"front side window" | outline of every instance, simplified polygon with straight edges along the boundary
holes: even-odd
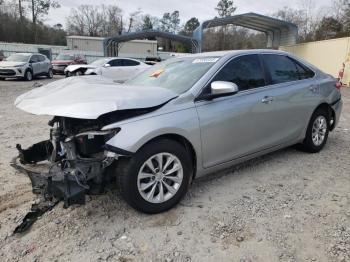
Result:
[[[122,61],[119,59],[113,59],[115,60],[111,60],[108,64],[112,65],[110,66],[113,67],[117,67],[122,66]]]
[[[265,80],[263,71],[260,62],[258,55],[246,55],[234,59],[224,66],[224,68],[216,75],[212,81],[226,81],[234,83],[238,86],[240,91],[246,90],[254,88],[261,87],[265,85]]]
[[[30,60],[32,63],[36,63],[39,62],[39,57],[37,55],[33,55]]]
[[[267,69],[270,73],[271,79],[271,84],[276,84],[288,82],[295,81],[299,80],[299,73],[296,66],[293,61],[286,56],[282,55],[265,54],[267,55],[263,55],[264,62]]]
[[[45,61],[45,57],[41,55],[39,55],[38,58],[39,61],[41,62]]]

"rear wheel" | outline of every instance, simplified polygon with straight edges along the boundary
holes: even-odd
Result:
[[[0,76],[0,81],[2,81],[6,79],[2,77],[1,78]]]
[[[33,79],[33,75],[31,71],[32,70],[27,69],[25,72],[24,76],[24,80],[29,81],[31,81]]]
[[[312,153],[316,153],[322,150],[326,143],[328,138],[329,130],[329,115],[327,111],[323,109],[317,109],[313,114],[310,120],[306,134],[306,136],[303,142],[302,147],[305,151]]]
[[[119,159],[117,169],[117,179],[120,192],[123,197],[131,206],[140,211],[146,213],[158,213],[163,212],[173,207],[180,201],[187,191],[192,175],[192,167],[189,154],[182,145],[174,141],[166,139],[151,142],[143,147],[129,159]]]

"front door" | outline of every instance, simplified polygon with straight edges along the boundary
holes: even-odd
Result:
[[[274,130],[274,113],[276,109],[272,101],[270,100],[268,88],[265,87],[266,81],[261,61],[258,55],[245,55],[233,59],[221,69],[211,82],[216,81],[229,81],[235,83],[239,88],[239,92],[231,96],[218,98],[210,101],[196,101],[196,107],[200,122],[200,127],[201,133],[203,166],[206,168],[232,160],[265,149],[274,145],[276,141],[272,141]],[[210,92],[210,83],[203,92]]]
[[[31,66],[32,66],[33,74],[33,75],[37,75],[41,73],[41,67],[38,55],[33,55],[30,60]]]

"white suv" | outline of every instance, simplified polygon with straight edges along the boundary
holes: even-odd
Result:
[[[52,70],[52,66],[49,59],[45,56],[41,54],[37,53],[16,53],[11,55],[5,60],[0,62],[0,80],[4,80],[7,78],[19,78],[24,79],[28,81],[32,81],[33,77],[40,76],[46,76],[51,79],[53,76]]]

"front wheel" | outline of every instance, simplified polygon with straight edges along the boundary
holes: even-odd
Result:
[[[30,70],[26,70],[24,76],[24,80],[29,81],[31,81],[33,79],[33,75],[31,71]]]
[[[47,74],[47,78],[52,79],[53,77],[53,73],[52,69],[49,69],[48,73]]]
[[[306,134],[306,136],[303,142],[302,147],[305,151],[312,153],[316,153],[322,150],[326,143],[328,138],[329,130],[329,115],[326,110],[321,109],[317,109],[313,114],[310,120]]]
[[[189,154],[184,146],[172,140],[167,139],[164,139],[151,142],[143,147],[129,159],[120,159],[117,168],[117,178],[119,190],[124,199],[133,207],[141,212],[154,214],[166,211],[176,205],[186,193],[189,186],[193,171]]]

